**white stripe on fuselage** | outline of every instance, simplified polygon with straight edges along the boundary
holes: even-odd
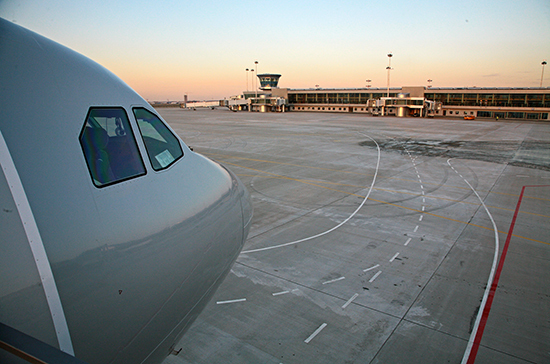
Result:
[[[24,228],[35,262],[45,294],[56,333],[60,349],[64,352],[74,356],[74,352],[66,320],[59,295],[49,261],[33,214],[25,192],[16,168],[2,133],[0,132],[0,164],[5,176]]]

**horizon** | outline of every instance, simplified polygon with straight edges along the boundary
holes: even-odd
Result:
[[[545,90],[550,89],[550,86],[537,87],[539,86],[531,87],[480,87],[476,86],[466,87],[447,87],[443,86],[439,87],[407,85],[409,86],[391,86],[389,90],[402,90],[403,87],[424,87],[427,94],[431,90],[504,90],[531,90],[535,89]],[[308,91],[312,90],[321,91],[325,90],[328,91],[349,91],[353,90],[362,91],[368,91],[372,90],[379,91],[384,91],[381,93],[385,94],[387,87],[377,87],[347,88],[311,88],[284,88],[293,91]],[[151,103],[165,104],[182,102],[185,100],[184,99],[148,100]],[[218,101],[226,99],[232,96],[228,96],[220,99],[188,99],[187,102],[197,102]],[[244,93],[254,93],[253,89],[248,91],[244,90]],[[263,92],[270,92],[266,91],[258,90],[258,93]],[[243,96],[242,92],[240,95],[231,95],[234,96]]]

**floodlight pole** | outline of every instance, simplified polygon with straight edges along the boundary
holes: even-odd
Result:
[[[390,53],[386,56],[388,56],[389,62],[388,67],[386,68],[388,72],[387,73],[387,97],[389,98],[390,79],[391,63],[391,59],[393,55],[394,54]]]
[[[256,77],[256,82],[255,86],[256,84],[255,90],[256,88],[256,97],[255,95],[256,99],[258,97],[257,94],[258,86],[257,81],[258,83],[257,76],[257,71],[258,65],[258,61],[255,61]]]
[[[541,76],[540,87],[542,88],[543,83],[544,69],[546,64],[547,64],[546,60],[543,60],[542,64],[541,62],[542,68],[542,72]]]

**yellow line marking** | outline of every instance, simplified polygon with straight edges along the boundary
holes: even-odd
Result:
[[[231,158],[272,164],[292,166],[302,168],[306,168],[323,170],[365,176],[374,176],[371,174],[341,170],[330,168],[319,167],[311,166],[306,166],[297,164],[273,161],[261,159],[242,157],[217,153],[202,153],[210,156],[219,156],[223,158]],[[394,177],[380,177],[383,179],[392,179],[396,180],[409,182],[413,182],[417,183],[418,181],[413,179],[409,179]],[[493,194],[504,195],[508,196],[519,197],[519,195],[493,191],[490,192]],[[546,201],[550,201],[550,199],[548,199],[537,197],[524,196],[524,198],[534,199],[539,200]],[[444,186],[447,188],[453,188],[458,189],[471,190],[467,187],[455,186]],[[438,185],[437,183],[429,182],[422,182],[426,185]],[[236,167],[248,168],[243,166],[235,164]],[[487,191],[477,191],[480,192],[489,192]],[[261,171],[264,173],[269,173],[267,172]]]
[[[357,172],[341,170],[334,169],[321,167],[307,166],[296,164],[281,162],[272,161],[259,159],[250,158],[225,155],[214,153],[210,153],[206,154],[211,156],[216,155],[227,158],[232,158],[236,159],[252,161],[259,162],[274,164],[292,166],[302,168],[318,169],[321,170],[332,171],[350,174],[354,174],[364,176],[374,176],[371,174],[361,173]],[[239,165],[234,165],[244,168],[249,168]],[[266,173],[270,173],[262,171],[260,172]],[[228,162],[223,162],[226,163]]]
[[[348,187],[360,188],[363,189],[368,187],[334,182],[314,180],[300,179],[294,179],[297,181],[307,183],[316,183],[323,184],[336,185]],[[472,205],[481,206],[481,204],[462,200],[458,200],[454,199],[431,195],[425,197],[428,198],[441,200]],[[383,188],[377,187],[373,187],[374,190],[382,191],[392,193],[404,194],[419,197],[423,195],[413,192],[399,191]],[[259,177],[277,179],[289,179],[278,176],[264,176],[245,174],[236,174],[240,177]],[[550,219],[550,215],[541,214],[525,211],[520,211],[520,213],[527,214],[531,215]],[[491,206],[487,205],[488,208],[494,209],[498,209],[512,212],[516,209],[503,208],[505,207]],[[344,192],[353,195],[353,193]],[[355,196],[361,197],[365,197],[357,195]]]
[[[316,183],[308,182],[307,181],[289,177],[248,167],[225,161],[222,162],[225,164],[251,170],[261,173],[264,173],[282,179],[290,180],[311,185],[330,190],[350,195],[364,198],[365,197],[357,194],[344,191],[327,187]],[[369,200],[388,205],[433,216],[447,220],[477,227],[492,231],[493,229],[479,225],[470,223],[463,221],[428,212],[392,203],[385,201],[369,198]],[[532,241],[539,243],[550,245],[550,243],[530,238],[512,234],[513,237],[519,238]],[[507,235],[509,233],[502,231],[498,230],[499,233]]]

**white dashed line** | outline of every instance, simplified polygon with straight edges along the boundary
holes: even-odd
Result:
[[[327,281],[322,283],[323,285],[333,283],[338,281],[343,280],[346,278],[342,276],[342,277],[337,278],[332,280]]]
[[[222,304],[228,304],[233,303],[242,302],[246,301],[246,298],[242,298],[242,299],[229,300],[225,301],[219,301],[215,302],[219,305]]]
[[[413,238],[408,238],[408,240],[403,244],[406,246],[409,244],[412,239]]]
[[[356,293],[341,307],[344,309],[356,299],[359,295],[360,294]]]
[[[420,214],[419,221],[422,221],[423,219],[423,215],[421,215]]]
[[[383,271],[378,271],[369,281],[369,283],[372,283],[382,272]]]
[[[381,265],[377,264],[376,265],[369,268],[363,270],[363,272],[366,272],[376,268],[380,266]]]
[[[397,252],[389,261],[389,262],[393,262],[399,255],[401,253]]]
[[[307,344],[308,343],[316,337],[327,325],[328,324],[324,323],[318,328],[305,340],[303,341]]]
[[[272,293],[272,296],[276,296],[286,294],[290,292],[291,291],[285,290],[287,291],[275,292],[277,293]]]
[[[416,225],[413,231],[413,232],[417,232],[419,227],[419,225]]]

